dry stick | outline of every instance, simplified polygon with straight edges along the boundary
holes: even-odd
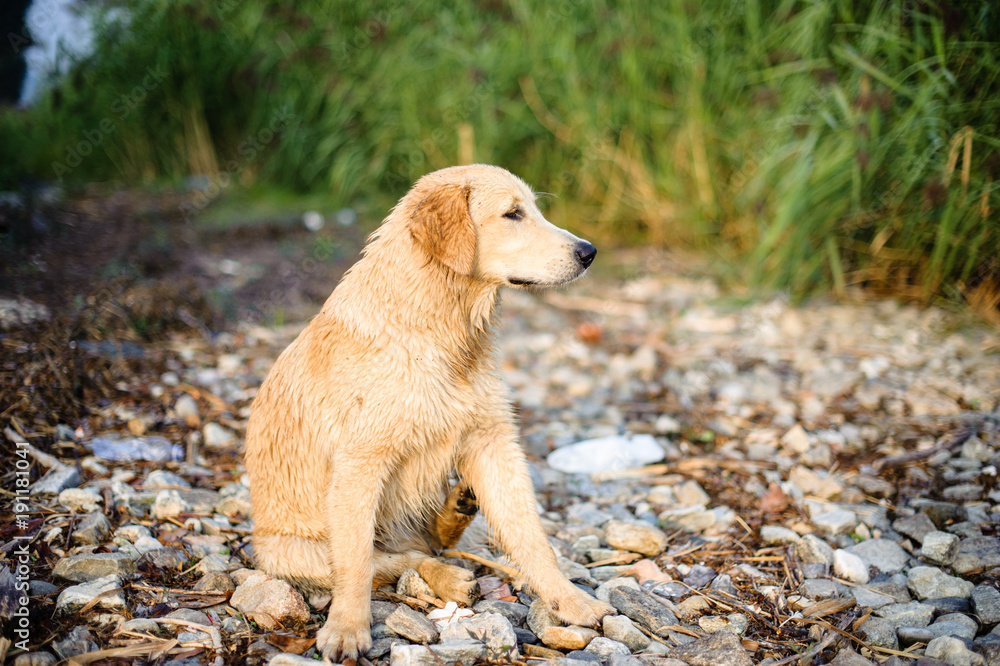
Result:
[[[214,666],[224,666],[224,660],[221,655],[224,650],[222,643],[221,634],[218,628],[214,626],[207,626],[185,621],[165,618],[150,618],[159,623],[183,626],[191,630],[205,632],[209,634],[212,640],[213,647],[217,654],[213,662]]]
[[[218,591],[199,591],[174,588],[170,588],[158,586],[150,586],[134,583],[130,585],[132,589],[155,592],[163,592],[196,596],[225,596],[226,592]]]
[[[163,654],[177,645],[178,641],[174,639],[170,641],[151,642],[124,647],[107,649],[78,655],[71,657],[66,662],[68,666],[83,666],[107,658],[123,658],[144,656],[157,657]],[[214,666],[222,666],[224,662],[220,662],[218,657]]]
[[[897,456],[887,457],[875,462],[874,467],[878,470],[889,467],[901,466],[909,463],[928,458],[939,452],[947,450],[949,451],[959,446],[972,437],[978,429],[979,425],[973,427],[968,427],[953,438],[950,442],[933,447],[923,451],[916,451],[903,454]]]
[[[443,553],[444,556],[451,557],[457,557],[470,560],[502,572],[513,578],[521,578],[521,573],[519,570],[464,551],[456,550],[448,550]]]

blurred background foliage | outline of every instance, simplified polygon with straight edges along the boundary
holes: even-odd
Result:
[[[604,243],[689,247],[715,254],[745,283],[799,295],[861,286],[927,300],[944,296],[995,309],[1000,301],[1000,139],[1000,6],[992,0],[949,2],[942,0],[721,0],[712,2],[624,0],[481,0],[448,8],[427,0],[266,2],[262,0],[126,0],[109,4],[94,51],[30,109],[0,111],[0,187],[15,187],[27,176],[67,186],[103,179],[132,185],[179,184],[193,174],[225,186],[265,186],[303,194],[328,193],[332,205],[384,212],[423,172],[472,160],[504,165],[553,198],[546,201],[549,218]]]

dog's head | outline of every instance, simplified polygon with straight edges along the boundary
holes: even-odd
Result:
[[[591,264],[596,254],[595,246],[548,222],[536,206],[534,193],[522,180],[502,168],[483,165],[472,165],[439,170],[421,178],[404,201],[404,208],[410,208],[409,229],[414,239],[432,258],[459,274],[493,284],[512,286],[555,286],[565,284],[582,275]]]

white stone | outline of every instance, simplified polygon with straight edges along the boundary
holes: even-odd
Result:
[[[101,495],[95,490],[88,488],[70,488],[61,491],[58,496],[58,503],[65,508],[78,513],[86,513],[98,510],[102,501]]]
[[[836,575],[846,580],[860,584],[865,584],[869,582],[869,573],[868,568],[859,556],[841,549],[834,551],[833,560],[833,570]]]
[[[191,506],[181,498],[177,490],[161,490],[157,495],[150,509],[150,514],[153,518],[162,519],[175,517],[182,513],[187,512],[191,510]]]
[[[558,448],[548,455],[547,462],[552,468],[565,473],[575,473],[590,474],[607,471],[614,471],[637,467],[660,461],[664,458],[664,451],[652,435],[634,435],[630,437],[612,436],[588,440]]]
[[[920,553],[925,560],[934,564],[947,565],[951,563],[955,558],[958,550],[960,539],[957,535],[941,531],[932,531],[924,536]]]
[[[857,516],[854,512],[846,510],[835,510],[816,515],[812,517],[812,522],[819,529],[827,533],[835,535],[852,531],[858,522]]]
[[[75,612],[96,598],[97,596],[117,589],[117,591],[100,598],[94,606],[101,608],[115,610],[126,610],[126,605],[124,593],[120,588],[122,583],[121,577],[115,573],[84,583],[68,587],[61,592],[56,603],[57,610],[65,612]]]
[[[236,437],[233,432],[214,422],[208,422],[203,429],[204,443],[207,448],[214,449],[227,448],[235,443]]]

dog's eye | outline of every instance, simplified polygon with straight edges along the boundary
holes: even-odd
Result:
[[[523,212],[519,209],[515,209],[503,214],[505,218],[517,221],[523,219]]]

